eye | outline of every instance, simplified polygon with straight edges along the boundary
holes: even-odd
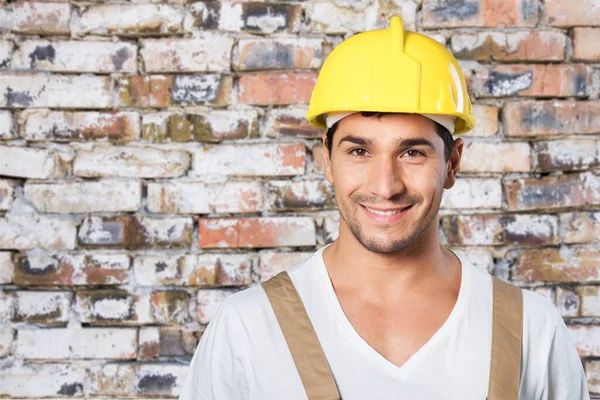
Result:
[[[407,150],[403,155],[403,156],[407,156],[409,158],[414,158],[422,156],[424,156],[425,155],[421,152],[417,150],[414,150],[410,149],[412,150]]]
[[[360,157],[366,156],[368,154],[366,150],[362,148],[354,148],[356,149],[351,149],[349,152],[349,154]]]

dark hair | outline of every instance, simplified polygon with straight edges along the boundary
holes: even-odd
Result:
[[[438,123],[434,121],[436,128],[436,132],[444,142],[444,152],[445,160],[447,161],[452,151],[453,147],[454,140],[450,132],[445,127]],[[326,144],[325,142],[330,155],[332,150],[333,136],[338,126],[339,122],[338,120],[332,127],[327,130],[326,135]],[[361,112],[361,116],[367,117],[376,116],[379,118],[388,113],[378,112]]]

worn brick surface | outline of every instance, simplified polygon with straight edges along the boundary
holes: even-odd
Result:
[[[225,184],[208,184],[200,182],[172,181],[168,183],[153,183],[148,185],[147,192],[147,206],[149,211],[153,212],[179,214],[239,213],[259,212],[262,207],[262,186],[257,182],[229,182]]]
[[[0,110],[0,140],[5,139],[10,139],[16,136],[14,126],[13,117],[11,112],[6,110]]]
[[[193,165],[191,173],[197,176],[208,175],[221,175],[247,177],[266,176],[290,176],[301,175],[305,172],[306,160],[306,149],[304,145],[299,143],[288,143],[274,144],[267,143],[263,144],[239,145],[204,146],[193,153]]]
[[[109,35],[113,34],[124,35],[153,35],[182,32],[183,8],[178,6],[173,6],[162,4],[93,4],[75,15],[71,24],[72,32],[78,35],[90,34]]]
[[[145,114],[142,118],[142,135],[145,140],[158,143],[169,142],[188,142],[192,141],[207,142],[220,142],[226,140],[230,140],[252,138],[258,136],[258,116],[256,111],[250,110],[241,111],[219,110],[199,110],[194,112],[178,113],[161,112]]]
[[[314,38],[301,38],[299,39],[243,39],[239,41],[237,50],[234,56],[234,68],[241,71],[295,68],[302,69],[312,69],[319,68],[324,59],[324,53],[323,51],[324,43],[322,39]]]
[[[600,18],[600,8],[595,0],[580,0],[575,7],[572,2],[566,0],[550,0],[545,2],[546,16],[545,20],[548,24],[559,27],[564,27],[588,25],[592,26],[597,25]]]
[[[14,331],[11,327],[7,326],[0,326],[0,358],[6,357],[10,355],[12,351],[12,348],[14,340]],[[0,377],[2,374],[0,371]]]
[[[267,3],[256,1],[243,2],[227,0],[222,2],[221,16],[219,25],[220,29],[227,31],[244,31],[252,33],[261,33],[296,32],[299,30],[302,16],[302,9],[300,5],[287,3]]]
[[[12,253],[4,251],[0,251],[0,284],[8,284],[13,283],[14,275],[14,264],[12,258]]]
[[[267,136],[277,138],[291,137],[310,138],[315,139],[320,138],[323,133],[321,130],[311,125],[307,122],[305,117],[307,109],[305,108],[286,108],[282,109],[273,109],[268,112],[266,124],[266,132]]]
[[[590,360],[584,363],[588,386],[590,393],[600,394],[600,361],[596,360]]]
[[[539,179],[532,178],[520,179],[508,179],[504,181],[504,191],[509,209],[518,210],[527,210],[547,208],[579,207],[600,204],[600,177],[587,172],[580,174],[572,174],[557,176],[550,176]]]
[[[484,215],[454,216],[445,216],[441,218],[441,223],[447,242],[450,246],[467,245],[496,245],[515,244],[532,245],[555,244],[558,240],[557,234],[558,228],[558,222],[556,217],[544,215],[512,215],[500,216],[488,214]]]
[[[581,300],[580,312],[582,316],[587,317],[596,317],[600,316],[600,288],[597,286],[580,286],[576,288],[576,291],[579,296]]]
[[[264,282],[281,272],[290,268],[307,260],[312,256],[313,252],[276,252],[268,250],[260,252],[260,264],[257,272],[262,282]]]
[[[595,242],[600,240],[600,212],[573,212],[571,213],[565,213],[560,215],[560,236],[565,243],[588,243]]]
[[[62,174],[56,154],[52,150],[12,146],[0,146],[0,175],[23,178],[43,179],[56,178],[61,176]]]
[[[502,188],[500,180],[496,179],[480,178],[465,178],[461,177],[455,182],[455,186],[449,190],[445,190],[442,198],[441,207],[447,209],[457,209],[502,208]]]
[[[140,129],[139,114],[135,112],[71,112],[53,111],[45,109],[39,110],[28,109],[20,113],[21,137],[29,141],[44,141],[48,140],[64,142],[70,141],[105,140],[126,142],[138,139],[140,135]]]
[[[310,209],[326,209],[335,207],[333,188],[327,181],[320,180],[298,181],[291,182],[289,181],[275,181],[267,183],[267,198],[268,206],[273,210],[280,211]]]
[[[50,217],[44,217],[26,214],[4,218],[0,218],[0,249],[7,249],[26,250],[38,248],[45,249],[71,249],[75,248],[76,225],[70,221],[58,218]]]
[[[236,292],[231,289],[200,289],[197,294],[196,301],[196,312],[194,316],[194,319],[201,323],[208,323],[219,308],[224,299],[234,293]]]
[[[202,38],[186,39],[150,39],[142,41],[141,54],[145,67],[146,72],[199,72],[228,70],[230,67],[230,55],[233,44],[233,39],[223,36],[217,36],[211,35]]]
[[[240,100],[242,103],[255,105],[279,105],[308,104],[312,90],[316,81],[317,75],[312,72],[299,72],[295,73],[270,73],[246,74],[241,76],[239,82]]]
[[[70,308],[72,296],[71,292],[48,292],[26,291],[21,291],[16,293],[15,301],[16,307],[14,320],[18,322],[23,322],[46,325],[66,325],[69,319]]]
[[[532,65],[500,65],[481,68],[478,72],[473,85],[473,92],[476,97],[503,97],[512,96],[535,97],[587,97],[587,89],[591,82],[588,67],[583,64],[534,64]]]
[[[103,73],[118,72],[135,73],[137,69],[136,61],[137,55],[137,47],[127,42],[117,43],[102,41],[43,41],[33,40],[21,43],[19,49],[13,54],[11,69],[16,70],[28,70],[62,72],[88,72]]]
[[[0,9],[0,29],[5,30],[9,30],[17,33],[34,34],[68,34],[70,29],[69,25],[71,17],[71,7],[69,3],[63,2],[38,2],[33,1],[29,2],[4,3]]]
[[[569,329],[577,347],[580,356],[585,357],[587,356],[592,357],[598,357],[600,354],[600,343],[596,339],[600,334],[600,327],[591,325],[590,326],[582,325],[570,325]]]
[[[515,279],[522,281],[561,282],[592,282],[600,279],[600,271],[597,267],[600,260],[600,251],[596,248],[569,248],[566,247],[558,249],[556,248],[523,250],[517,257],[515,268]]]
[[[583,101],[579,102],[569,101],[525,101],[521,102],[510,102],[503,108],[503,122],[506,136],[543,136],[567,134],[577,134],[600,133],[600,101]]]
[[[7,179],[0,179],[0,211],[10,210],[13,204],[15,191],[15,187],[17,186],[16,181]]]
[[[522,171],[526,172],[531,170],[531,149],[529,144],[525,142],[512,142],[508,143],[504,142],[493,143],[491,142],[471,141],[466,143],[463,152],[463,156],[460,166],[460,171],[465,173],[480,172],[518,172]],[[502,157],[498,157],[497,154],[502,154]]]
[[[582,170],[594,168],[600,165],[600,140],[591,140],[579,139],[577,140],[561,140],[538,142],[534,143],[533,148],[534,157],[533,170],[544,172],[558,170]]]
[[[148,147],[118,147],[114,146],[108,147],[103,146],[88,150],[79,150],[73,164],[73,171],[75,175],[86,178],[115,177],[160,178],[177,177],[186,173],[190,165],[190,154],[180,150],[165,150]]]
[[[452,28],[463,27],[481,27],[494,28],[500,25],[508,27],[534,27],[538,21],[539,16],[538,3],[533,0],[485,0],[472,2],[468,1],[427,0],[423,1],[423,26],[427,28],[448,27]]]
[[[498,31],[489,31],[485,32],[476,32],[453,35],[451,39],[451,49],[457,58],[481,61],[557,61],[563,60],[565,56],[566,40],[566,35],[558,31],[524,31],[507,33]]]
[[[123,323],[134,322],[138,323],[149,322],[149,302],[144,303],[144,299],[139,297],[124,290],[113,289],[109,290],[83,290],[77,292],[75,308],[81,322],[88,323],[96,325],[103,324],[113,325]],[[144,314],[144,305],[146,305],[145,310]]]
[[[199,245],[204,248],[271,247],[304,246],[311,246],[315,244],[315,227],[312,218],[302,217],[277,217],[273,218],[204,219],[199,219]]]
[[[86,370],[83,366],[66,363],[33,364],[35,363],[20,366],[14,365],[6,368],[0,369],[0,380],[11,383],[6,385],[0,385],[0,395],[24,398],[49,397],[82,396],[84,384],[86,380]]]
[[[582,27],[573,29],[573,53],[574,59],[586,61],[600,61],[600,48],[596,45],[598,36],[600,33],[600,27],[593,28]]]
[[[107,108],[112,106],[113,100],[111,77],[86,75],[51,75],[44,73],[34,74],[22,73],[20,74],[7,74],[0,82],[0,107],[19,108],[33,107],[31,108],[49,107],[72,108]]]

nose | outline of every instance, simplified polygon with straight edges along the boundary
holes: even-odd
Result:
[[[373,194],[385,200],[389,200],[405,192],[406,188],[403,177],[401,164],[398,162],[397,157],[381,157],[369,166],[370,170],[368,176],[367,189]]]

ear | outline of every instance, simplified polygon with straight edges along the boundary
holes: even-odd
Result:
[[[456,138],[453,143],[453,148],[451,153],[447,162],[446,173],[446,177],[444,185],[444,189],[449,189],[453,187],[456,181],[456,177],[459,170],[460,163],[464,146],[464,141],[460,138]]]
[[[323,154],[323,164],[325,167],[325,175],[326,179],[329,183],[333,184],[333,176],[331,162],[331,155],[328,149],[327,142],[327,136],[325,131],[322,136],[322,140],[324,149]]]

